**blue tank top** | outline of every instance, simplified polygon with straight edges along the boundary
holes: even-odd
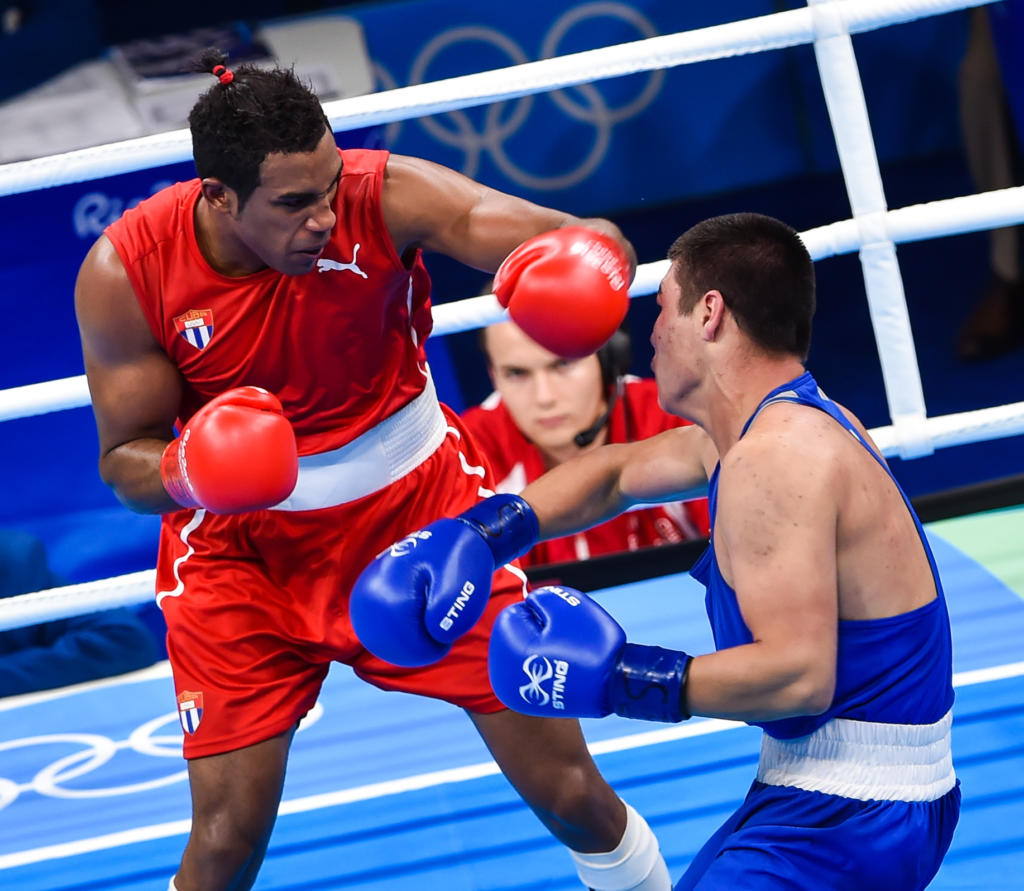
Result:
[[[879,619],[839,621],[836,689],[832,704],[825,714],[754,723],[779,740],[806,736],[833,718],[900,724],[931,724],[942,718],[953,704],[951,639],[948,613],[934,558],[919,520],[903,490],[893,478],[913,518],[935,580],[937,598],[907,613]],[[734,590],[725,582],[715,557],[713,533],[711,542],[690,573],[707,588],[705,602],[716,646],[719,650],[752,642],[752,635],[744,623]],[[770,404],[782,401],[811,406],[828,414],[855,436],[892,478],[882,459],[872,450],[839,408],[826,397],[808,371],[768,394],[740,432],[743,436],[761,409]],[[715,523],[719,466],[715,467],[708,487],[712,531]]]

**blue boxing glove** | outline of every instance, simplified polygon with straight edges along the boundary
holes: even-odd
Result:
[[[612,616],[587,595],[573,589],[551,586],[532,591],[523,603],[508,606],[499,614],[492,631],[489,652],[490,683],[499,699],[511,709],[534,716],[603,717],[613,712],[625,717],[676,723],[690,717],[685,704],[686,681],[691,657],[683,652],[626,643],[625,633]]]
[[[519,496],[501,494],[488,498],[458,516],[438,520],[390,546],[362,571],[352,590],[348,609],[354,630],[364,646],[377,657],[398,666],[416,667],[436,662],[448,652],[452,644],[480,619],[491,593],[491,580],[495,569],[528,551],[538,539],[538,522],[532,508]]]

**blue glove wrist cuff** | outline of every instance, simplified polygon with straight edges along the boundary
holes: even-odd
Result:
[[[455,518],[470,526],[486,541],[493,555],[496,568],[527,552],[538,541],[539,531],[537,517],[528,503],[517,495],[499,494],[483,500]]]
[[[609,687],[609,705],[616,714],[624,717],[675,723],[690,718],[686,705],[686,685],[692,657],[683,652],[652,646],[645,646],[626,643],[619,655]]]

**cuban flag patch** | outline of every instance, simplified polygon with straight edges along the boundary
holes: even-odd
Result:
[[[191,345],[200,350],[204,349],[209,343],[212,338],[214,327],[212,310],[207,309],[201,310],[192,309],[185,313],[173,318],[174,325],[179,334]]]
[[[179,717],[183,730],[189,734],[193,734],[198,728],[203,714],[203,692],[183,691],[177,697]]]

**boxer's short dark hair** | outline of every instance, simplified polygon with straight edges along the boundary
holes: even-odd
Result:
[[[218,82],[200,96],[189,115],[195,165],[199,178],[215,177],[237,193],[241,209],[259,184],[261,165],[268,154],[310,152],[316,148],[329,124],[320,102],[311,88],[297,77],[292,69],[265,68],[244,64],[233,70],[231,82]],[[212,48],[199,55],[192,64],[192,70],[212,73],[214,68],[225,63],[226,55]]]
[[[720,292],[740,327],[752,340],[766,350],[792,354],[805,361],[809,348],[816,298],[813,262],[798,233],[788,225],[774,218],[754,213],[736,213],[708,219],[690,228],[674,242],[668,253],[668,259],[674,262],[678,282],[682,292],[680,311],[689,313],[702,295],[714,289]]]

